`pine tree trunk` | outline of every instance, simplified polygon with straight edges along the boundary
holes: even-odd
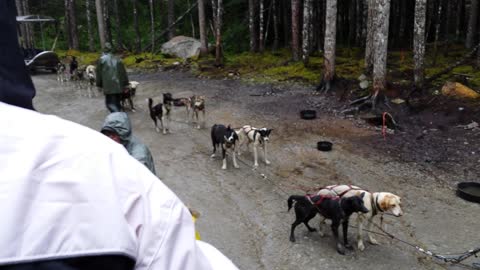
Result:
[[[31,24],[27,23],[26,25],[25,23],[26,35],[26,40],[28,44],[28,47],[33,48],[35,48],[35,45],[34,32]],[[29,5],[29,1],[27,0],[23,0],[23,6],[22,4],[23,11],[23,15],[30,15]]]
[[[133,8],[134,22],[135,40],[135,49],[136,53],[139,53],[141,50],[141,36],[139,28],[138,19],[138,11],[137,0],[133,0]]]
[[[380,92],[384,90],[386,86],[387,64],[387,55],[388,45],[389,27],[390,5],[390,0],[375,0],[376,4],[377,13],[375,23],[375,28],[377,29],[374,42],[374,56],[373,79],[373,95],[372,97],[373,101],[372,103],[375,107],[376,98]]]
[[[279,24],[277,6],[277,1],[275,0],[271,0],[273,1],[272,6],[273,20],[274,34],[273,47],[273,51],[274,51],[278,50],[279,44]]]
[[[171,39],[176,36],[176,28],[175,26],[171,26],[174,24],[175,20],[175,0],[168,0],[167,14],[168,26],[169,28],[170,26],[168,33],[168,38]]]
[[[303,39],[302,46],[302,58],[304,65],[308,65],[310,52],[311,43],[310,34],[310,28],[312,17],[312,0],[306,0],[304,1],[303,18],[303,31],[302,35]]]
[[[208,48],[207,33],[206,28],[205,9],[205,5],[204,0],[198,0],[198,7],[199,27],[200,36],[201,48],[201,54],[205,56],[208,52]]]
[[[413,50],[414,48],[414,80],[416,89],[423,89],[424,75],[425,43],[425,36],[426,14],[426,8],[427,0],[416,0],[415,8],[414,31]]]
[[[450,45],[451,41],[451,37],[450,33],[451,33],[451,20],[453,12],[453,1],[448,1],[448,0],[445,2],[446,8],[446,13],[445,32],[444,40],[445,38],[444,52],[444,56],[448,56],[448,52]]]
[[[95,50],[94,41],[93,29],[92,20],[91,9],[90,4],[91,6],[91,0],[86,0],[85,3],[86,12],[87,22],[88,41],[88,43],[89,51],[93,52]]]
[[[110,1],[106,0],[103,0],[103,8],[104,16],[105,24],[104,22],[105,28],[105,33],[106,41],[113,45],[112,42],[111,24],[110,21],[110,14],[109,5]]]
[[[265,38],[264,19],[264,0],[258,0],[259,2],[259,50],[260,52],[264,52],[265,47],[265,43],[264,36]]]
[[[325,19],[326,23],[325,27],[324,56],[324,71],[323,82],[325,85],[325,89],[326,91],[330,90],[330,85],[334,78],[335,74],[336,48],[337,19],[337,0],[326,0],[326,12]]]
[[[460,41],[461,37],[462,21],[463,13],[464,9],[464,5],[465,5],[463,0],[459,0],[457,5],[456,16],[456,32],[455,30],[456,35],[456,39],[455,39],[457,42]]]
[[[377,0],[367,0],[368,1],[367,30],[367,35],[365,49],[365,71],[367,74],[371,74],[373,68],[374,58],[374,41],[376,33],[375,22],[376,22],[375,1]]]
[[[151,30],[151,49],[152,55],[155,51],[155,26],[154,9],[154,0],[149,0],[150,12]]]
[[[120,17],[118,4],[118,0],[114,0],[113,5],[113,10],[115,18],[116,30],[116,46],[117,50],[122,50],[123,46],[122,30]]]
[[[355,45],[357,46],[361,46],[362,36],[362,29],[363,19],[362,21],[363,10],[362,3],[363,5],[363,0],[356,0],[356,35],[355,39],[356,41]]]
[[[293,61],[299,61],[301,53],[300,48],[300,15],[301,11],[300,10],[301,0],[292,0],[292,47]]]
[[[68,33],[69,49],[73,49],[78,50],[79,48],[79,43],[77,27],[76,18],[75,0],[66,0],[65,4],[66,6],[66,17]]]
[[[407,5],[406,7],[407,1],[400,1],[400,26],[399,35],[400,44],[407,44],[405,43],[406,37],[406,31],[407,13]]]
[[[323,53],[324,49],[324,44],[325,40],[324,35],[325,37],[325,28],[326,20],[325,15],[326,5],[326,1],[321,1],[319,4],[319,32],[318,47],[318,51]]]
[[[20,44],[23,48],[27,48],[28,47],[27,34],[26,28],[24,23],[20,23],[22,24],[19,24],[20,34],[21,35]],[[14,1],[16,2],[17,15],[20,16],[24,15],[23,12],[23,7],[22,0],[18,0]]]
[[[291,42],[290,35],[291,31],[291,27],[290,23],[289,18],[291,18],[291,14],[289,14],[290,7],[289,9],[287,2],[287,1],[284,0],[280,2],[282,6],[281,10],[282,12],[283,24],[284,42],[284,46],[287,47],[291,47],[290,40]]]
[[[347,39],[348,47],[351,47],[351,44],[354,44],[355,42],[356,29],[354,28],[356,27],[355,10],[356,6],[354,2],[356,0],[352,0],[348,8],[348,13],[346,16],[348,19],[348,26],[349,32],[348,30],[348,35]]]
[[[439,2],[436,20],[435,29],[434,50],[433,48],[433,52],[434,53],[433,60],[433,65],[436,65],[438,50],[438,43],[440,31],[441,22],[442,14],[442,9],[443,5],[441,0]]]
[[[257,0],[249,0],[249,21],[250,41],[250,51],[253,52],[258,52],[259,50],[259,42],[258,38],[259,36],[257,30],[258,32],[257,23]]]
[[[369,10],[368,5],[368,1],[370,0],[362,0],[362,30],[360,42],[361,46],[365,46],[367,37],[367,33],[368,17],[368,12]]]
[[[105,30],[103,14],[103,1],[101,0],[95,0],[96,10],[97,17],[98,31],[99,36],[100,40],[101,48],[104,49],[105,47],[106,40],[105,35]]]
[[[64,24],[65,37],[67,41],[68,49],[72,49],[72,37],[70,33],[70,14],[69,16],[70,8],[70,0],[65,0],[64,2],[65,8],[64,6],[65,16],[65,26]]]
[[[218,1],[216,7],[215,6],[213,7],[217,9],[215,10],[214,8],[214,13],[216,13],[216,24],[215,22],[216,28],[215,26],[216,34],[216,66],[222,66],[223,64],[222,43],[221,41],[222,35],[221,31],[222,27],[223,7],[223,1],[221,0],[212,0],[214,1]]]
[[[468,24],[467,34],[466,39],[466,43],[465,45],[468,49],[472,48],[475,41],[475,36],[477,32],[478,11],[478,6],[479,8],[478,1],[480,0],[471,0],[470,14]]]

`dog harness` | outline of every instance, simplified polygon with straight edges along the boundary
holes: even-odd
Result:
[[[342,199],[338,196],[324,195],[319,195],[307,194],[306,197],[312,205],[317,206],[321,204],[325,199],[338,200]],[[314,197],[315,197],[318,196],[321,198],[317,201],[315,202],[311,199]]]
[[[341,185],[333,185],[335,186],[320,188],[322,189],[326,189],[331,191],[338,195],[336,196],[342,197],[347,193],[352,190],[364,190],[368,192],[367,190],[357,187],[355,187],[351,185],[347,185],[348,187],[349,188],[340,193],[338,193],[333,189],[339,186]]]
[[[255,142],[258,132],[259,133],[261,132],[257,131],[259,130],[250,126],[246,127],[245,129],[245,127],[243,128],[247,135],[247,138],[252,131],[253,133],[253,141]],[[263,144],[264,140],[263,142],[263,138],[264,137],[260,136],[259,141],[260,144]]]

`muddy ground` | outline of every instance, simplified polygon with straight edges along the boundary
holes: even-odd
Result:
[[[480,206],[455,197],[455,184],[460,181],[478,181],[480,162],[479,131],[467,131],[454,127],[455,122],[443,130],[428,126],[433,124],[419,122],[405,131],[390,135],[384,140],[379,130],[358,119],[346,119],[338,113],[344,108],[334,97],[312,95],[312,88],[293,84],[271,85],[250,85],[234,80],[211,80],[199,79],[187,73],[173,71],[148,74],[131,74],[130,79],[141,82],[136,98],[137,112],[130,114],[135,134],[149,146],[153,154],[159,177],[187,204],[202,213],[197,225],[203,240],[211,243],[221,250],[241,269],[461,269],[435,263],[408,246],[381,236],[376,237],[380,244],[375,246],[367,242],[365,251],[352,251],[341,257],[335,250],[331,231],[323,238],[301,226],[296,229],[297,243],[290,243],[288,236],[294,214],[287,212],[286,200],[290,194],[304,194],[308,188],[341,183],[358,185],[372,191],[390,191],[402,197],[405,216],[398,218],[385,216],[386,229],[403,240],[442,253],[460,252],[480,246]],[[34,102],[38,111],[58,116],[98,130],[107,114],[102,94],[90,97],[85,89],[78,89],[69,84],[60,85],[52,74],[36,74],[33,78],[38,92]],[[261,162],[259,169],[253,170],[253,158],[249,150],[240,157],[240,169],[234,169],[229,161],[227,171],[221,171],[221,159],[210,159],[211,149],[209,127],[215,123],[230,124],[235,127],[246,125],[273,128],[269,152],[272,165],[268,166]],[[201,94],[207,97],[207,117],[204,129],[196,130],[191,123],[185,123],[185,110],[178,107],[173,113],[170,135],[157,134],[148,116],[145,98],[171,91],[175,97]],[[298,111],[305,108],[316,108],[319,114],[319,119],[308,121],[299,119]],[[324,139],[334,142],[333,152],[320,152],[315,149],[316,142]],[[356,244],[355,229],[350,229],[350,241]],[[403,118],[404,123],[411,123],[408,118]]]

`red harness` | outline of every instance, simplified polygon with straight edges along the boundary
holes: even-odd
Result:
[[[320,205],[325,199],[338,200],[341,198],[339,196],[323,195],[319,195],[307,194],[306,196],[309,201],[314,205]],[[313,202],[312,198],[315,197],[320,197],[319,201]]]

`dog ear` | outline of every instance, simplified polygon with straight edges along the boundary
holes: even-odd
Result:
[[[365,192],[363,192],[360,194],[360,198],[363,199],[365,195]]]

